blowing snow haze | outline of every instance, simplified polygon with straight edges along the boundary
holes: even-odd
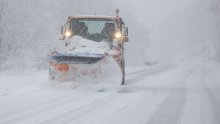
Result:
[[[220,124],[220,17],[220,0],[0,0],[0,124]],[[115,16],[115,8],[120,8],[120,14],[126,25],[123,25],[119,18],[97,16],[93,14]],[[121,43],[123,34],[126,34],[127,25],[128,29],[129,42],[125,42],[125,47]],[[59,40],[62,24],[66,27],[64,41]],[[71,15],[82,15],[71,17],[67,24],[67,17]],[[67,42],[67,51],[62,49]],[[47,56],[48,51],[56,49]],[[125,51],[125,58],[123,52],[123,47]],[[119,30],[124,29],[123,33]]]
[[[145,50],[146,56],[153,56],[166,61],[177,60],[184,60],[191,61],[193,54],[197,52],[198,49],[203,49],[197,47],[209,47],[210,51],[215,51],[219,53],[219,35],[218,16],[212,13],[211,9],[218,8],[219,5],[214,5],[218,1],[206,0],[156,0],[151,0],[146,1],[142,0],[137,1],[130,1],[130,8],[132,8],[132,13],[145,28],[150,32],[150,36],[148,37],[150,44]],[[213,53],[207,53],[211,55],[194,55],[201,58],[205,58],[210,56],[214,56],[215,52]],[[209,61],[215,61],[214,59]],[[218,56],[216,55],[214,58]]]
[[[142,65],[147,61],[155,61],[159,62],[166,61],[176,61],[213,62],[219,61],[219,28],[218,23],[219,19],[219,15],[217,2],[210,0],[165,0],[147,0],[127,1],[121,0],[117,1],[89,0],[65,0],[61,1],[57,0],[41,0],[37,1],[33,0],[10,0],[0,0],[0,27],[1,31],[0,38],[0,63],[1,69],[25,69],[35,68],[42,69],[47,68],[46,57],[47,52],[55,47],[63,45],[59,40],[60,26],[65,23],[68,15],[94,15],[95,13],[99,15],[114,15],[114,8],[120,8],[120,14],[124,19],[129,28],[129,33],[130,41],[126,46],[126,53],[127,65],[131,66],[138,65]]]

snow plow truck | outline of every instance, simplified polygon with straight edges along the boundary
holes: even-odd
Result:
[[[87,76],[94,78],[99,78],[101,74],[106,76],[104,77],[110,77],[115,76],[115,72],[118,68],[120,71],[120,82],[123,86],[125,83],[125,70],[124,47],[124,43],[128,41],[128,29],[123,21],[121,17],[118,16],[119,11],[117,8],[116,12],[116,16],[105,16],[91,15],[69,16],[66,23],[66,24],[61,27],[61,35],[60,40],[64,41],[65,50],[61,51],[57,51],[56,49],[48,53],[47,58],[49,65],[49,76],[50,80],[67,81],[78,81],[78,79],[83,78]],[[113,70],[110,73],[109,70]]]

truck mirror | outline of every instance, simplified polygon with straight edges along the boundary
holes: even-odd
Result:
[[[128,27],[123,27],[123,33],[124,37],[123,40],[124,42],[128,42]]]
[[[125,28],[124,31],[125,36],[128,36],[128,27],[123,27]]]
[[[65,30],[65,27],[63,26],[61,26],[61,34],[59,38],[59,40],[64,40],[65,38],[64,34]]]
[[[63,31],[64,27],[62,25],[61,27],[61,34],[63,34]]]

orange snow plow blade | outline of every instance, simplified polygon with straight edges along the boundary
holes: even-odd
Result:
[[[51,80],[62,81],[71,81],[80,82],[83,78],[85,81],[86,77],[88,80],[86,81],[90,81],[94,79],[101,80],[100,78],[107,78],[111,77],[116,73],[117,75],[116,77],[121,75],[121,71],[120,67],[118,63],[114,58],[114,57],[106,55],[84,55],[82,56],[72,55],[50,54],[52,55],[48,55],[49,69],[49,77]],[[119,82],[121,82],[120,78],[119,77]]]
[[[54,67],[55,70],[63,72],[68,72],[69,70],[69,65],[67,64],[58,64],[54,62],[49,62],[49,65]]]

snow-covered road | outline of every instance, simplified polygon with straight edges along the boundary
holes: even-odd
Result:
[[[220,65],[207,65],[203,64],[199,65],[183,65],[179,66],[170,64],[166,64],[149,68],[145,68],[127,69],[127,74],[126,85],[112,88],[76,87],[74,89],[68,88],[51,86],[48,82],[47,72],[38,72],[26,74],[23,76],[0,76],[0,124],[76,124],[220,124],[220,75]]]

